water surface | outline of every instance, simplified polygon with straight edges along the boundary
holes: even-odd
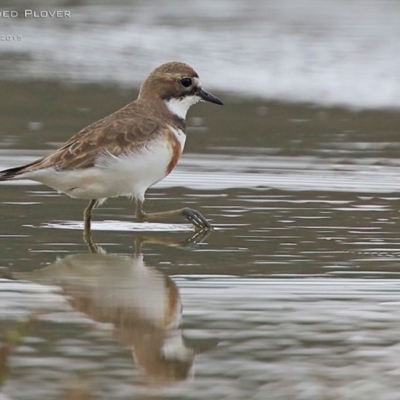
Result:
[[[178,219],[157,223],[139,224],[133,219],[134,207],[128,199],[111,199],[94,213],[93,240],[99,247],[94,254],[82,241],[82,212],[86,202],[70,199],[42,186],[25,181],[1,184],[1,325],[8,369],[3,366],[3,393],[12,398],[25,399],[83,398],[110,399],[153,398],[188,399],[220,398],[323,399],[396,399],[398,394],[399,266],[399,181],[398,142],[393,132],[399,124],[395,112],[354,112],[337,109],[243,101],[227,97],[226,108],[199,106],[190,111],[188,148],[175,171],[168,178],[148,191],[146,209],[155,212],[185,205],[200,210],[216,227],[209,235],[195,235],[190,224]],[[95,107],[110,90],[87,85],[73,90],[49,84],[23,86],[30,93],[43,93],[42,106],[35,111],[42,128],[29,130],[29,112],[22,120],[2,109],[8,118],[2,132],[21,131],[20,136],[3,135],[0,166],[4,168],[33,160],[58,145],[77,123],[96,118],[97,108],[81,113],[74,104],[83,92]],[[78,119],[65,120],[62,131],[56,128],[57,105],[49,95],[59,90],[59,100]],[[12,84],[11,104],[19,98],[20,85]],[[127,95],[116,90],[111,92],[117,103],[125,100]]]

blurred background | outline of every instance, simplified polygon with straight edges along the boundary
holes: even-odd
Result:
[[[174,60],[182,60],[195,66],[203,80],[210,88],[263,99],[375,108],[398,107],[400,103],[398,93],[400,86],[399,70],[400,64],[399,21],[400,5],[397,1],[326,0],[280,1],[210,0],[185,2],[180,0],[163,1],[159,0],[147,1],[116,0],[110,5],[104,1],[74,0],[11,1],[1,0],[2,9],[19,11],[18,18],[1,18],[2,34],[23,36],[21,41],[1,41],[0,71],[3,78],[35,79],[118,84],[122,87],[136,87],[147,76],[148,72],[163,62]],[[24,10],[44,10],[49,9],[70,11],[70,18],[24,17]]]

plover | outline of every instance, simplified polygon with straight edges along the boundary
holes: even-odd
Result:
[[[167,176],[177,164],[183,150],[186,138],[186,113],[191,106],[199,102],[204,101],[222,105],[222,101],[203,89],[198,75],[191,66],[180,62],[168,62],[153,70],[142,85],[137,99],[119,110],[100,120],[91,124],[70,138],[62,147],[45,157],[25,165],[0,171],[0,181],[15,179],[27,179],[39,182],[72,197],[91,200],[84,212],[84,235],[90,235],[90,226],[93,208],[101,204],[109,197],[127,196],[136,200],[136,218],[141,221],[155,220],[174,215],[182,215],[193,224],[196,229],[211,229],[212,227],[200,212],[186,207],[169,211],[146,213],[143,209],[146,190]]]

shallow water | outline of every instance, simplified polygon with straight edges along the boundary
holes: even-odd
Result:
[[[9,366],[1,365],[2,393],[14,399],[142,398],[157,399],[243,399],[397,399],[399,391],[399,245],[398,140],[394,133],[400,125],[395,112],[355,112],[315,107],[244,101],[226,96],[226,108],[199,106],[190,112],[188,146],[176,170],[169,177],[148,191],[146,207],[149,211],[167,210],[184,205],[200,210],[216,227],[208,236],[195,234],[190,225],[181,220],[141,224],[133,219],[133,204],[127,199],[112,199],[94,212],[93,241],[99,246],[93,254],[82,241],[82,212],[86,202],[70,199],[42,186],[25,181],[0,184],[0,268],[0,324],[3,334],[2,352]],[[0,168],[26,163],[48,152],[71,134],[78,122],[84,124],[97,117],[96,103],[105,96],[123,102],[127,94],[96,87],[61,88],[46,84],[13,85],[8,102],[19,103],[21,90],[28,99],[41,92],[41,106],[34,109],[41,129],[29,130],[32,108],[26,103],[24,116],[14,116],[7,105],[3,105],[4,123],[0,154]],[[76,104],[84,92],[94,108],[81,115]],[[62,129],[57,127],[57,104],[64,104],[70,118],[61,113]],[[47,95],[59,91],[58,103]]]

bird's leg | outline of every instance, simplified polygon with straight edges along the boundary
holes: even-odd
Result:
[[[207,229],[205,230],[210,230],[213,228],[201,213],[195,210],[189,208],[185,208],[161,212],[147,213],[143,211],[143,202],[139,200],[136,200],[136,218],[140,221],[144,221],[161,219],[170,217],[171,216],[180,215],[186,218],[190,222],[194,225],[195,229],[200,230]]]
[[[211,230],[207,229],[198,229],[183,239],[177,238],[175,235],[171,236],[164,236],[140,233],[134,236],[134,254],[137,255],[141,254],[142,252],[141,248],[144,243],[161,245],[166,246],[180,248],[190,248],[195,246],[204,242],[209,235],[211,234]]]
[[[90,248],[92,243],[91,230],[91,226],[92,210],[98,205],[98,201],[96,199],[92,199],[87,206],[84,211],[84,230],[83,237],[85,242],[89,247]]]
[[[84,211],[84,228],[85,232],[90,232],[91,221],[92,215],[92,211],[97,205],[97,201],[96,199],[92,199],[87,206]]]

